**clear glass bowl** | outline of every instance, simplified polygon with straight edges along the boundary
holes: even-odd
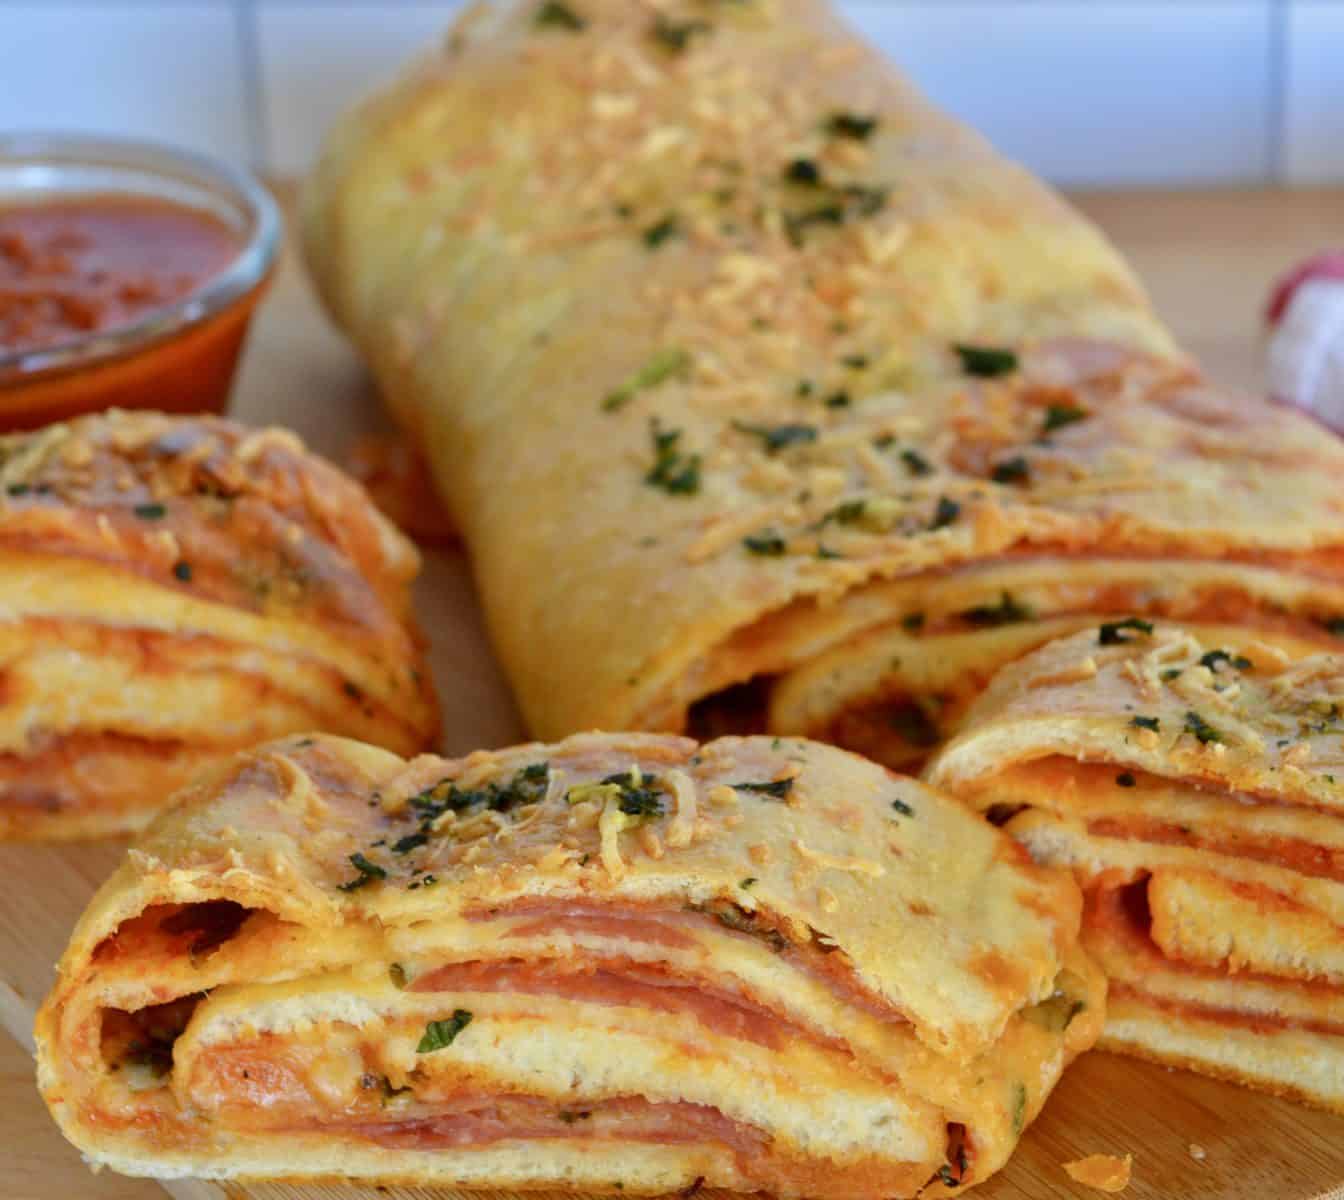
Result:
[[[223,411],[252,312],[272,274],[281,241],[281,219],[269,192],[251,176],[201,154],[152,143],[109,137],[54,133],[0,134],[0,207],[112,195],[173,203],[206,213],[225,223],[238,236],[239,248],[231,261],[185,296],[130,322],[31,350],[0,348],[0,427],[19,428],[105,407],[136,407],[178,411]]]

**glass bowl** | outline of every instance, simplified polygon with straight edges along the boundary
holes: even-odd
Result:
[[[31,349],[0,347],[0,428],[29,428],[81,413],[113,407],[185,412],[220,412],[226,407],[236,365],[253,312],[271,277],[281,241],[281,220],[272,196],[250,175],[204,155],[153,143],[109,137],[53,133],[0,134],[0,208],[113,196],[170,204],[202,212],[226,224],[238,241],[233,258],[184,296],[124,323]]]

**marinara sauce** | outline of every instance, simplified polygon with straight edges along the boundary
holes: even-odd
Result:
[[[92,194],[0,205],[0,356],[64,349],[91,337],[124,331],[196,292],[233,263],[244,243],[240,233],[209,212],[149,196]],[[0,427],[22,428],[105,407],[152,408],[169,411],[222,411],[258,288],[206,319],[175,329],[170,337],[153,330],[116,353],[62,370],[7,377],[0,383]]]

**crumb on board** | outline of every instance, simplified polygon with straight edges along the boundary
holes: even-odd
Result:
[[[1207,1151],[1203,1146],[1197,1143],[1190,1143],[1188,1147],[1188,1152],[1191,1158],[1202,1163],[1207,1157]]]
[[[1064,1163],[1063,1168],[1072,1179],[1086,1186],[1110,1193],[1116,1193],[1125,1189],[1130,1181],[1133,1155],[1127,1154],[1122,1157],[1104,1154],[1094,1154],[1079,1160]]]

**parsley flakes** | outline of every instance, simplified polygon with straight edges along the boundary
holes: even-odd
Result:
[[[773,454],[791,446],[812,443],[817,439],[818,433],[816,426],[798,423],[791,423],[770,427],[734,420],[731,425],[739,432],[760,438],[767,452]]]
[[[375,879],[380,880],[386,879],[387,875],[386,869],[368,859],[360,852],[355,852],[348,856],[348,860],[355,868],[358,873],[357,878],[338,885],[339,889],[346,892],[350,892],[359,889]]]
[[[1221,743],[1225,740],[1222,734],[1208,723],[1202,716],[1193,710],[1188,710],[1185,715],[1184,731],[1189,733],[1196,737],[1201,744]]]
[[[701,456],[697,454],[685,454],[678,448],[682,433],[681,429],[663,430],[655,417],[651,424],[651,435],[654,453],[654,463],[644,477],[645,483],[673,495],[689,495],[699,493],[701,479]]]
[[[540,28],[562,30],[568,32],[578,32],[586,28],[587,21],[561,0],[546,0],[534,14],[534,25]]]
[[[434,1052],[450,1046],[466,1027],[471,1023],[473,1016],[472,1012],[462,1009],[456,1009],[450,1018],[429,1022],[416,1048],[417,1055]]]
[[[1041,431],[1043,437],[1057,430],[1087,419],[1091,414],[1086,410],[1076,407],[1060,405],[1049,405],[1046,410]]]
[[[875,116],[862,116],[848,111],[837,111],[829,116],[823,124],[824,131],[831,136],[863,140],[869,138],[879,124],[879,118]]]
[[[686,372],[691,364],[691,355],[681,348],[671,347],[657,350],[643,366],[637,370],[623,383],[604,397],[601,408],[608,412],[617,411],[630,402],[638,392],[655,387]]]
[[[1154,628],[1151,622],[1135,617],[1129,617],[1119,621],[1103,623],[1099,626],[1098,644],[1103,646],[1127,644],[1135,639],[1123,636],[1124,631],[1131,630],[1146,636],[1152,634]]]
[[[976,377],[991,378],[1011,373],[1017,370],[1019,364],[1017,354],[1009,349],[958,343],[954,343],[953,349],[960,359],[962,368],[965,373]]]

